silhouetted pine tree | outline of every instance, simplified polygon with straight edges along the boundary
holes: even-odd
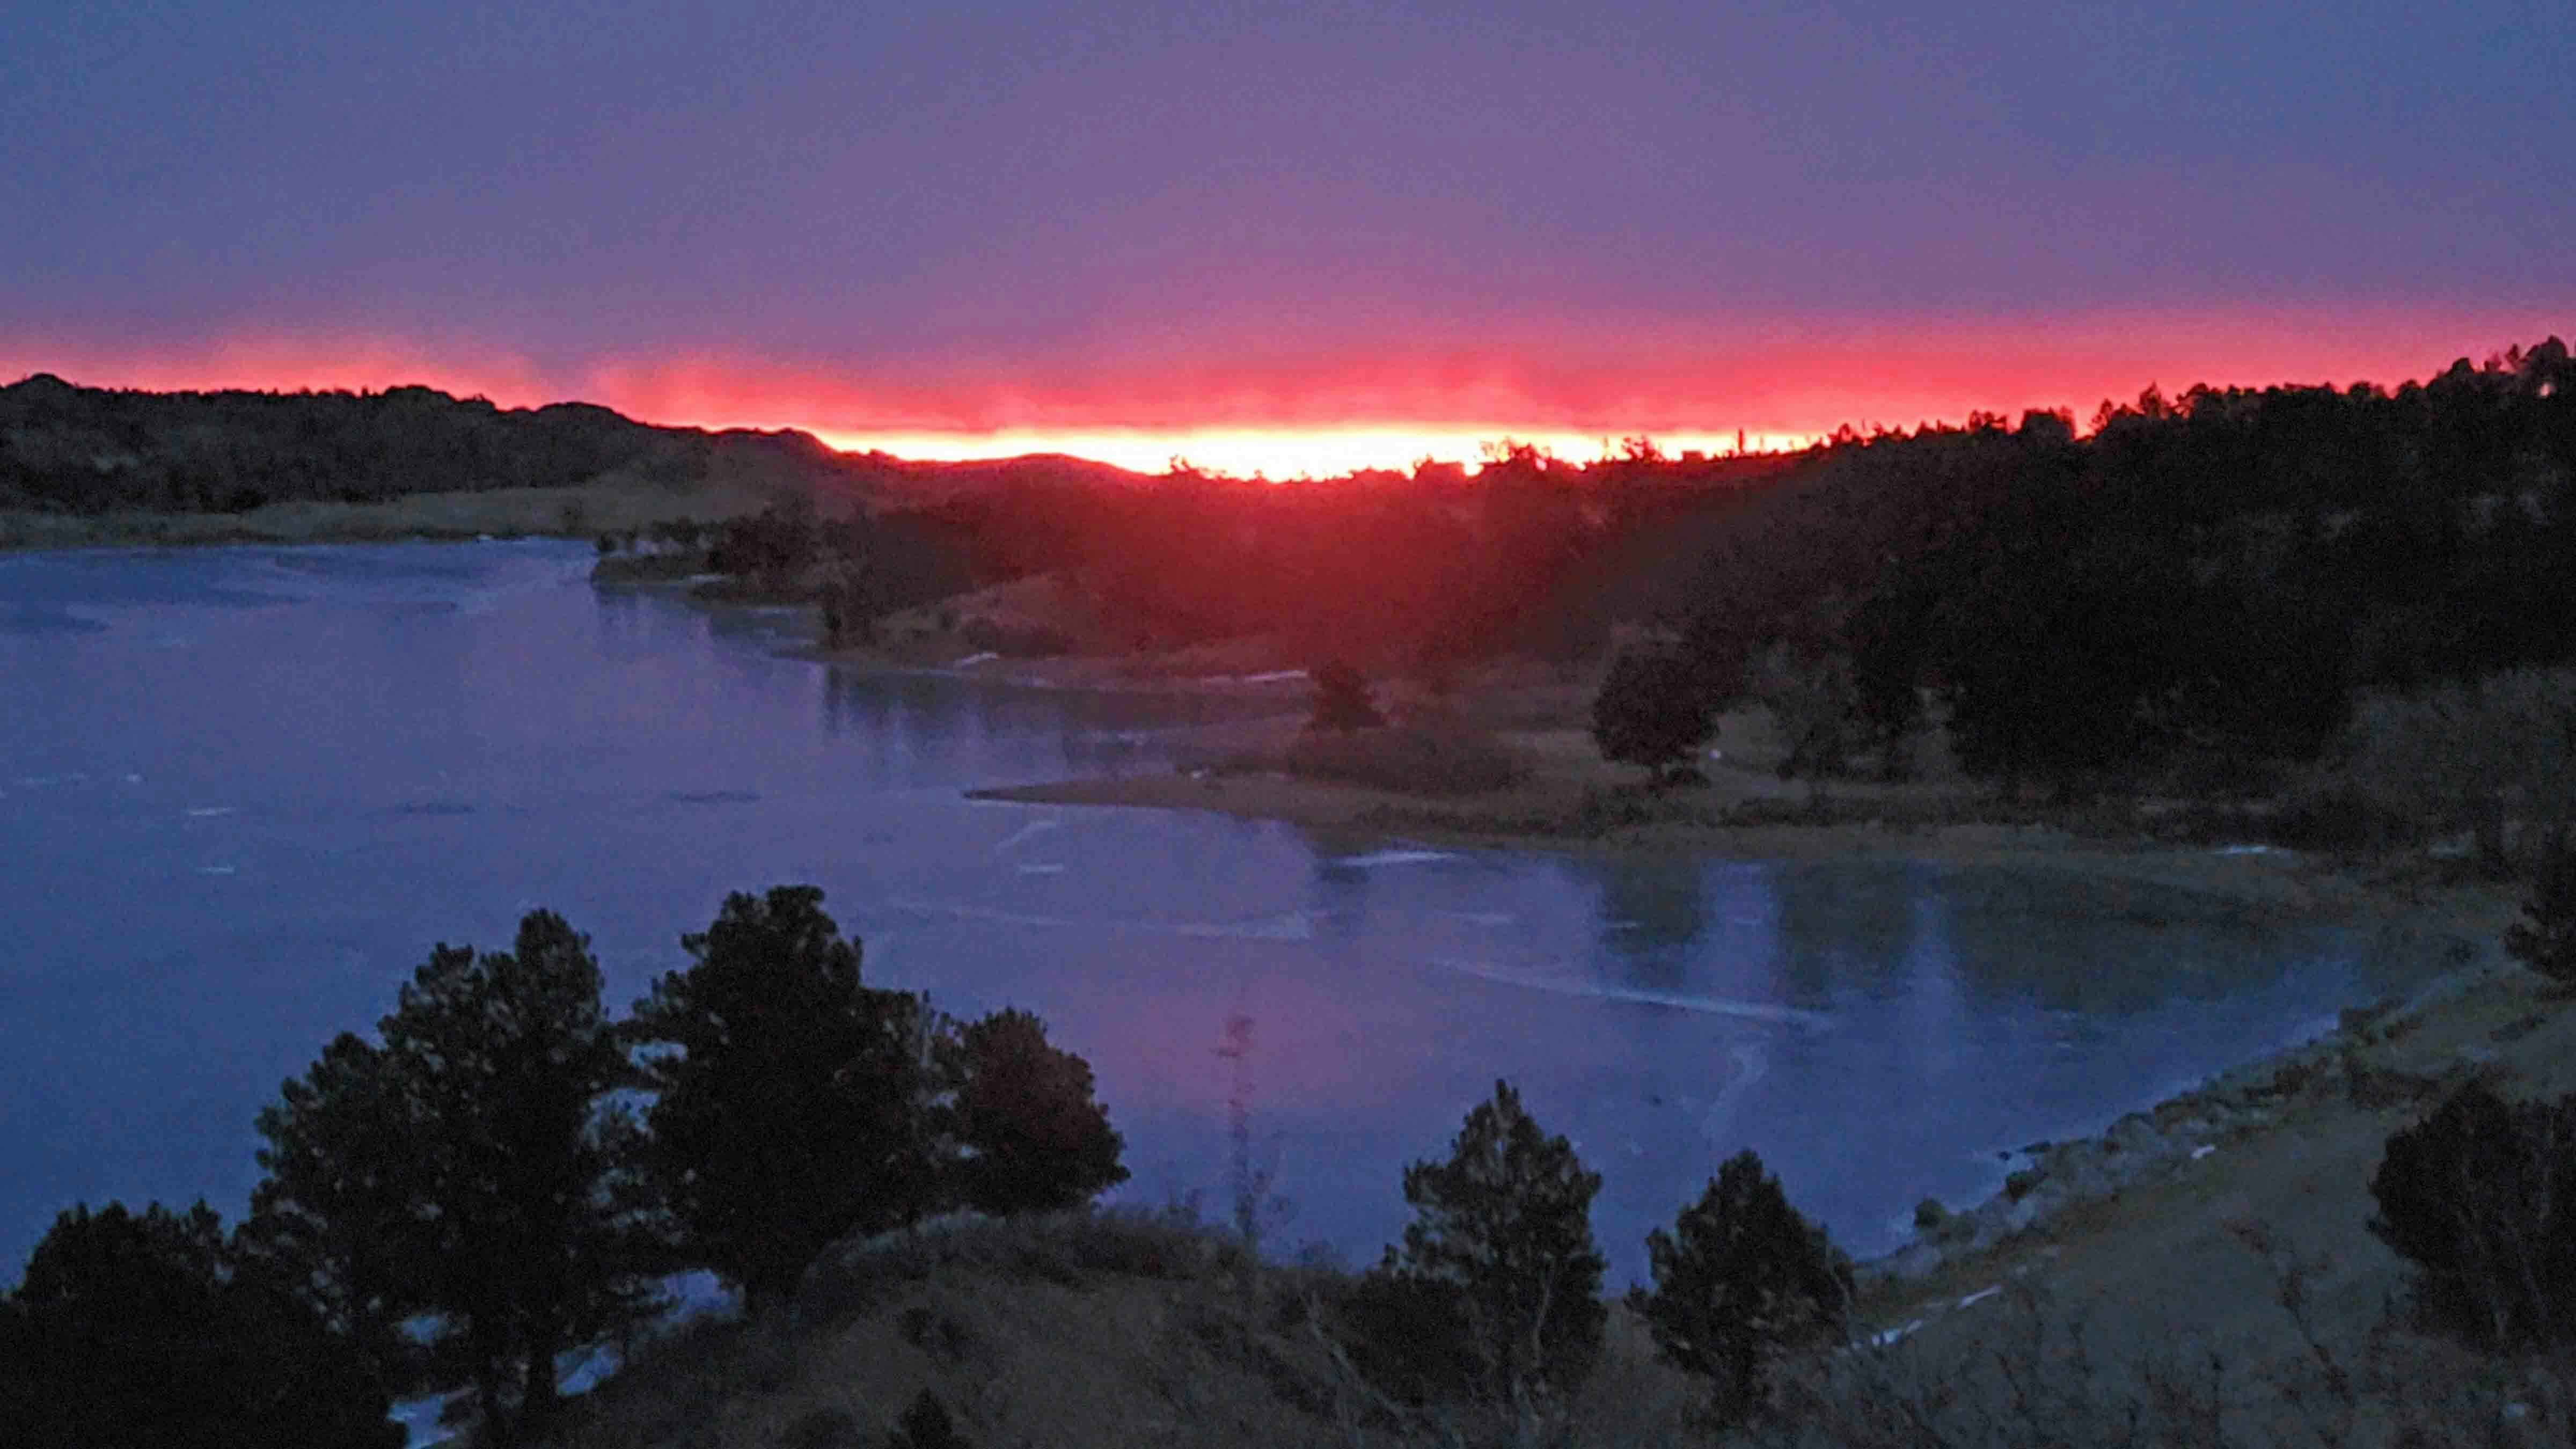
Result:
[[[1656,1229],[1647,1237],[1655,1289],[1632,1289],[1628,1302],[1646,1321],[1657,1346],[1670,1362],[1710,1384],[1712,1418],[1729,1425],[1758,1410],[1766,1398],[1765,1368],[1781,1351],[1832,1337],[1844,1327],[1854,1288],[1852,1268],[1819,1228],[1796,1211],[1755,1153],[1747,1150],[1724,1162],[1697,1202],[1683,1211],[1671,1231]]]

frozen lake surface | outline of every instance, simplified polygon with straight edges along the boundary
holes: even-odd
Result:
[[[0,555],[0,927],[0,1280],[11,1280],[57,1210],[76,1202],[207,1199],[231,1218],[256,1180],[254,1114],[341,1029],[369,1029],[436,941],[506,946],[521,911],[547,904],[590,933],[622,1009],[733,890],[812,881],[864,947],[871,983],[925,990],[955,1014],[1021,1005],[1092,1062],[1136,1178],[1119,1195],[1151,1206],[1194,1194],[1225,1215],[1226,1019],[1249,1017],[1252,1127],[1284,1200],[1273,1242],[1320,1241],[1365,1264],[1402,1226],[1401,1165],[1442,1151],[1466,1109],[1506,1075],[1606,1180],[1594,1219],[1617,1283],[1643,1271],[1642,1234],[1675,1214],[1727,1154],[1754,1146],[1846,1246],[1882,1250],[1925,1194],[1967,1203],[2001,1182],[2000,1149],[2093,1126],[2313,1028],[2338,1006],[2429,976],[2435,963],[2384,959],[2355,931],[2261,927],[2219,903],[2038,873],[1443,850],[1199,815],[968,802],[969,787],[1170,765],[1195,728],[1245,713],[1246,704],[842,671],[773,656],[797,617],[590,589],[587,548],[540,542]]]

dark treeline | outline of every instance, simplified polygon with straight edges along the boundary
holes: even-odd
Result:
[[[821,486],[842,468],[842,458],[804,434],[653,428],[598,406],[570,403],[512,410],[414,385],[376,393],[235,391],[162,393],[77,387],[41,373],[0,390],[0,507],[86,514],[120,511],[235,512],[284,501],[372,502],[420,492],[563,487],[601,481],[676,485],[723,477],[772,478]]]
[[[0,1306],[0,1423],[28,1446],[399,1445],[388,1403],[435,1386],[471,1385],[482,1445],[528,1442],[555,1421],[557,1356],[648,1322],[665,1308],[656,1283],[686,1268],[712,1269],[757,1309],[782,1300],[825,1246],[963,1208],[999,1216],[1075,1207],[1125,1178],[1121,1139],[1094,1098],[1088,1063],[1050,1045],[1036,1017],[1006,1010],[969,1023],[942,1017],[920,996],[863,985],[858,942],[842,937],[811,886],[729,897],[708,930],[682,938],[689,965],[659,977],[630,1018],[609,1016],[587,939],[550,911],[530,912],[507,953],[439,945],[370,1038],[344,1032],[258,1116],[262,1178],[247,1217],[228,1234],[210,1209],[65,1211]]]
[[[2104,405],[2082,441],[2062,414],[1972,418],[1968,427],[1845,440],[1825,452],[1702,577],[1684,619],[1684,650],[1708,671],[1715,693],[1798,680],[1823,699],[1847,740],[1820,742],[1815,765],[1830,768],[1840,748],[1890,745],[1915,726],[1918,687],[1944,700],[1961,762],[1980,775],[2066,778],[2138,765],[2194,746],[2254,758],[2311,757],[2338,731],[2358,689],[2401,690],[2567,660],[2576,649],[2576,497],[2576,365],[2556,338],[2390,391],[2374,386],[2190,390],[2170,401],[2152,387],[2132,405]]]

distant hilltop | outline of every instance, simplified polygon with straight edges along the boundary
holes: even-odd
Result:
[[[601,406],[574,402],[511,409],[417,385],[372,392],[152,392],[79,386],[47,372],[0,388],[0,511],[87,516],[122,513],[239,514],[281,502],[379,503],[412,495],[627,486],[805,494],[853,502],[954,492],[1007,482],[1113,481],[1137,475],[1068,457],[968,464],[910,463],[880,454],[840,454],[803,431],[706,430],[644,424]]]

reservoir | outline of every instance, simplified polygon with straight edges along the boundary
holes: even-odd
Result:
[[[0,1254],[11,1282],[57,1211],[76,1202],[206,1199],[232,1219],[258,1177],[253,1116],[341,1030],[369,1031],[437,941],[505,948],[522,911],[549,905],[593,937],[615,1010],[631,1005],[731,891],[810,881],[863,947],[870,984],[925,991],[954,1015],[1023,1006],[1090,1062],[1135,1176],[1111,1200],[1229,1215],[1228,1103],[1244,1103],[1255,1161],[1270,1174],[1267,1240],[1281,1253],[1312,1242],[1364,1267],[1403,1226],[1402,1165],[1444,1152],[1465,1111],[1505,1076],[1605,1181],[1593,1215],[1615,1287],[1644,1272],[1643,1245],[1735,1150],[1757,1148],[1801,1207],[1862,1255],[1891,1247],[1925,1195],[1965,1206],[2001,1184],[2008,1148],[2092,1129],[2439,968],[2382,952],[2358,929],[2269,925],[2216,899],[2059,873],[1440,848],[1199,814],[972,802],[974,787],[1172,767],[1201,729],[1276,707],[1227,697],[1076,692],[930,674],[862,673],[780,656],[806,626],[797,613],[700,607],[671,594],[593,591],[587,546],[504,542],[0,555]],[[1246,1052],[1220,1056],[1232,1019],[1249,1022]]]

